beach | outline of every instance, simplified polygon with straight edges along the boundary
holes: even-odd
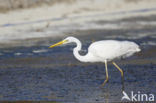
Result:
[[[73,1],[72,3],[68,3],[68,0],[67,1],[67,3],[63,2],[57,3],[53,5],[49,6],[44,5],[42,6],[32,8],[22,9],[15,9],[15,10],[4,13],[0,13],[0,44],[4,45],[5,44],[9,44],[17,46],[17,44],[22,46],[23,44],[22,42],[25,41],[33,39],[41,40],[44,38],[56,38],[61,37],[61,38],[72,35],[74,34],[75,36],[79,35],[79,33],[75,33],[75,31],[80,31],[92,29],[105,29],[105,30],[109,29],[113,30],[114,29],[125,29],[130,28],[126,26],[132,26],[124,23],[119,25],[115,23],[116,19],[117,21],[128,18],[134,17],[143,17],[147,18],[149,16],[154,15],[156,14],[156,10],[155,6],[156,2],[153,0],[145,1],[147,0],[138,1],[140,0],[131,0],[133,1],[125,0],[119,0],[118,2],[115,0],[95,0]],[[148,24],[152,25],[156,25],[155,21],[148,22],[148,19],[146,22],[142,21],[138,21],[138,25],[144,25]],[[103,21],[103,23],[98,23],[96,22],[101,22],[99,21]],[[27,44],[30,45],[28,41]],[[148,6],[146,5],[148,2]],[[144,35],[146,34],[142,34],[140,35]],[[114,23],[110,23],[113,22],[114,20]],[[22,41],[21,43],[20,40],[22,40]]]
[[[126,102],[134,103],[134,101],[121,100],[123,93],[120,72],[109,62],[108,66],[109,78],[109,82],[104,87],[100,87],[105,79],[105,67],[104,63],[83,63],[78,61],[73,55],[72,49],[75,47],[75,44],[71,44],[57,47],[50,49],[49,46],[63,39],[68,36],[76,36],[82,43],[82,48],[81,55],[87,54],[87,50],[90,44],[96,41],[112,39],[115,40],[126,40],[135,42],[141,47],[141,52],[137,53],[131,57],[114,61],[124,70],[124,91],[130,96],[133,91],[136,94],[145,94],[149,95],[152,94],[156,96],[156,58],[155,54],[156,50],[156,9],[154,0],[149,0],[148,3],[150,7],[144,5],[148,4],[146,0],[131,2],[120,0],[116,4],[115,0],[110,1],[106,0],[105,2],[101,0],[98,1],[94,0],[93,1],[85,0],[84,2],[80,1],[74,2],[69,5],[65,3],[58,4],[51,6],[44,6],[32,8],[28,8],[0,14],[0,31],[1,29],[0,38],[0,101],[50,101],[58,103],[96,103],[105,102],[107,103]],[[140,101],[143,102],[150,102],[148,101]]]

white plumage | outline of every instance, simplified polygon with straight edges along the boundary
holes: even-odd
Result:
[[[77,38],[73,37],[67,37],[66,39],[62,40],[62,41],[50,46],[49,48],[52,48],[59,45],[70,43],[76,43],[76,47],[73,49],[73,53],[76,58],[77,59],[82,62],[103,62],[105,63],[106,75],[106,79],[102,85],[104,86],[104,85],[108,80],[108,76],[107,61],[111,61],[117,58],[123,58],[128,57],[132,55],[137,52],[141,51],[141,50],[137,44],[133,42],[129,41],[125,41],[111,40],[103,40],[95,42],[90,45],[88,49],[88,53],[87,54],[83,56],[79,54],[80,49],[81,51],[82,45],[81,43]],[[123,72],[121,68],[114,62],[111,63],[121,72],[122,79],[123,77]]]
[[[110,40],[101,40],[103,41],[98,41],[91,44],[88,49],[88,52],[92,54],[94,58],[98,58],[97,63],[98,61],[100,62],[104,62],[104,60],[110,61],[117,58],[123,58],[128,57],[132,55],[136,52],[140,51],[139,47],[136,43],[128,41],[124,41]]]

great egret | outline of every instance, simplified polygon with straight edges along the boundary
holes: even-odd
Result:
[[[106,77],[105,81],[104,81],[102,85],[103,87],[108,80],[108,74],[107,63],[108,61],[112,61],[112,63],[121,73],[122,79],[123,81],[123,78],[124,74],[122,70],[116,63],[111,60],[113,60],[117,58],[123,58],[128,57],[132,55],[137,52],[141,51],[141,50],[137,44],[133,42],[129,41],[125,41],[111,40],[103,40],[95,42],[94,42],[90,45],[88,49],[88,53],[87,54],[83,56],[79,54],[80,49],[81,51],[82,45],[81,43],[77,38],[73,37],[68,37],[63,40],[55,44],[50,46],[49,48],[52,48],[59,45],[70,43],[76,43],[77,46],[73,49],[73,53],[76,58],[77,59],[82,62],[103,62],[105,63]]]

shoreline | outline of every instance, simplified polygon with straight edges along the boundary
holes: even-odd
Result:
[[[155,30],[156,24],[155,19],[156,15],[150,15],[146,16],[137,16],[120,19],[111,21],[103,20],[99,20],[92,22],[88,22],[87,24],[80,26],[76,24],[77,25],[69,26],[69,27],[65,25],[60,28],[59,26],[58,29],[65,28],[65,31],[60,31],[58,30],[58,33],[52,33],[53,31],[56,27],[50,26],[50,27],[32,28],[30,30],[22,32],[23,37],[18,35],[19,34],[15,34],[16,35],[14,38],[14,34],[6,35],[2,36],[1,37],[0,46],[1,44],[0,48],[16,47],[22,46],[26,46],[26,47],[38,45],[41,46],[43,45],[46,46],[50,44],[50,42],[54,42],[62,39],[68,36],[74,36],[82,38],[85,38],[90,35],[89,41],[90,40],[94,39],[92,38],[99,38],[94,40],[107,39],[117,39],[115,38],[122,39],[132,39],[130,40],[140,39],[148,37],[155,38]],[[12,27],[6,27],[6,29],[12,29]],[[93,34],[98,34],[98,37],[97,37]],[[146,42],[142,44],[145,44],[149,41],[143,41]],[[6,36],[6,38],[9,37],[8,39],[5,39],[5,36]],[[144,31],[144,33],[141,32]],[[16,36],[18,36],[17,39]],[[155,43],[152,44],[155,45]],[[135,32],[138,31],[140,32]],[[51,29],[52,27],[52,31]]]
[[[79,1],[77,1],[69,6],[68,4],[64,4],[49,6],[41,6],[41,7],[18,10],[4,14],[0,14],[1,19],[0,20],[1,25],[0,28],[1,33],[0,34],[0,44],[15,44],[20,41],[27,40],[42,38],[47,38],[51,37],[52,38],[68,36],[67,32],[68,33],[72,33],[79,30],[102,29],[115,29],[119,27],[121,27],[119,29],[126,27],[124,26],[117,26],[117,24],[113,25],[108,23],[108,24],[103,23],[102,25],[96,24],[96,22],[101,21],[106,21],[111,23],[111,22],[116,20],[116,21],[128,18],[141,17],[147,17],[151,15],[156,15],[156,10],[155,6],[156,2],[152,0],[148,1],[149,7],[145,6],[147,3],[147,1],[135,2],[137,3],[131,2],[127,4],[121,0],[120,1],[116,3],[115,0],[111,5],[111,2],[106,0],[105,2],[103,1],[96,1],[92,6],[90,5],[92,2],[88,0],[83,1],[85,2]],[[61,10],[64,9],[64,11]]]

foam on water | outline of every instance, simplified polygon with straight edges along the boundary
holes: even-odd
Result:
[[[43,53],[48,51],[49,50],[41,49],[39,50],[34,50],[31,52],[36,53]]]
[[[17,56],[21,55],[23,54],[19,52],[13,54]]]

